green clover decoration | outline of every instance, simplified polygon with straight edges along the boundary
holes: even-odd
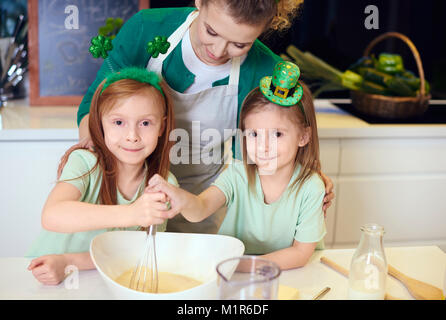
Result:
[[[93,37],[91,40],[92,45],[89,48],[90,53],[92,54],[94,58],[98,58],[100,57],[104,58],[104,59],[108,57],[108,51],[112,50],[113,46],[111,41],[112,40],[108,38],[100,35],[99,36]]]
[[[170,46],[170,44],[165,36],[156,36],[153,40],[148,42],[147,45],[147,51],[152,57],[157,58],[160,53],[165,54]]]
[[[99,35],[107,37],[111,39],[111,40],[114,39],[121,28],[123,24],[123,19],[121,18],[107,18],[104,26],[100,27],[98,30]]]

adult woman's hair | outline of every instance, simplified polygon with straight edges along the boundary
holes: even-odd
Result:
[[[200,0],[202,6],[206,6],[211,2],[217,3],[227,10],[232,17],[238,22],[253,25],[261,23],[265,23],[265,31],[269,30],[274,31],[284,31],[290,27],[293,19],[297,14],[304,0],[221,0]]]

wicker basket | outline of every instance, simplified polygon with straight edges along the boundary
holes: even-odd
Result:
[[[402,119],[414,117],[422,115],[427,110],[431,96],[425,94],[425,79],[422,64],[419,53],[415,46],[409,38],[397,32],[388,32],[374,39],[368,46],[364,52],[364,56],[369,56],[370,51],[375,45],[383,40],[393,37],[399,38],[407,44],[412,52],[416,61],[420,80],[420,94],[416,97],[392,97],[366,93],[358,91],[350,91],[353,106],[363,114],[375,117],[389,119]]]

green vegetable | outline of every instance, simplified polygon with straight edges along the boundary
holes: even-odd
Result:
[[[395,74],[404,72],[404,68],[402,59],[400,55],[394,54],[390,54],[382,53],[379,57],[377,65],[374,67],[380,71],[390,74]]]
[[[381,95],[389,95],[389,94],[385,87],[369,81],[363,81],[362,85],[361,86],[361,91],[363,91],[367,93]]]
[[[363,81],[363,77],[360,75],[356,73],[349,70],[347,70],[342,74],[341,78],[341,82],[342,86],[348,88],[352,90],[359,90]]]
[[[426,79],[425,82],[425,91],[426,95],[430,93],[430,85],[428,81]]]
[[[430,92],[430,86],[426,81],[425,83],[425,95],[428,95]],[[415,93],[417,97],[420,93],[420,89],[419,89],[415,91]]]
[[[399,75],[402,77],[412,79],[412,78],[416,78],[415,74],[412,72],[408,70],[406,70]]]
[[[390,77],[385,79],[385,83],[387,88],[394,94],[398,96],[412,96],[410,97],[416,96],[416,93],[412,90],[408,84],[400,78],[396,77]]]
[[[415,96],[417,91],[420,87],[420,79],[415,77],[411,78],[406,78],[399,75],[393,76],[383,72],[381,72],[371,68],[360,68],[359,72],[363,77],[365,81],[371,82],[387,88],[389,89],[387,93],[391,95],[406,96]],[[430,91],[429,90],[429,85],[426,81],[426,92]],[[406,73],[409,77],[411,73]]]
[[[403,81],[414,91],[420,90],[421,81],[420,78],[415,78],[417,77],[410,78],[402,76],[396,76],[399,78]],[[425,81],[425,90],[426,94],[429,94],[430,90],[430,85],[428,81],[426,79]]]
[[[312,82],[311,85],[319,88],[315,91],[315,96],[323,92],[349,89],[361,91],[373,94],[388,96],[398,96],[413,97],[417,95],[420,88],[420,79],[411,72],[404,69],[404,65],[401,56],[396,54],[388,54],[384,53],[380,54],[378,60],[374,54],[370,54],[370,57],[362,57],[355,62],[344,72],[341,71],[328,64],[324,61],[308,52],[303,52],[291,44],[287,49],[288,56],[282,55],[285,59],[293,61],[301,68],[303,78]],[[426,93],[430,92],[430,84],[425,80],[426,85],[425,89]]]
[[[373,60],[369,57],[362,57],[358,60],[347,69],[356,72],[357,74],[359,69],[364,67],[367,68],[373,68],[374,66]]]
[[[361,68],[360,67],[359,72],[363,77],[365,80],[373,82],[382,86],[385,86],[385,80],[391,76],[385,73],[376,70],[371,68]]]
[[[430,92],[430,85],[425,79],[425,95],[428,95]],[[420,91],[420,86],[418,86],[418,89],[416,91],[416,95],[419,95]]]

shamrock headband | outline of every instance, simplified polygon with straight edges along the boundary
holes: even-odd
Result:
[[[280,61],[275,66],[272,76],[263,77],[260,81],[260,90],[265,97],[272,103],[285,107],[289,107],[297,104],[298,105],[306,120],[304,109],[301,101],[303,94],[303,89],[298,80],[300,76],[300,70],[298,66],[291,62],[287,61]]]
[[[101,91],[101,94],[108,86],[117,81],[125,79],[130,79],[144,83],[150,84],[158,90],[164,97],[164,93],[160,85],[160,79],[158,75],[154,72],[149,71],[146,69],[134,67],[128,67],[120,70],[119,72],[108,75]]]

